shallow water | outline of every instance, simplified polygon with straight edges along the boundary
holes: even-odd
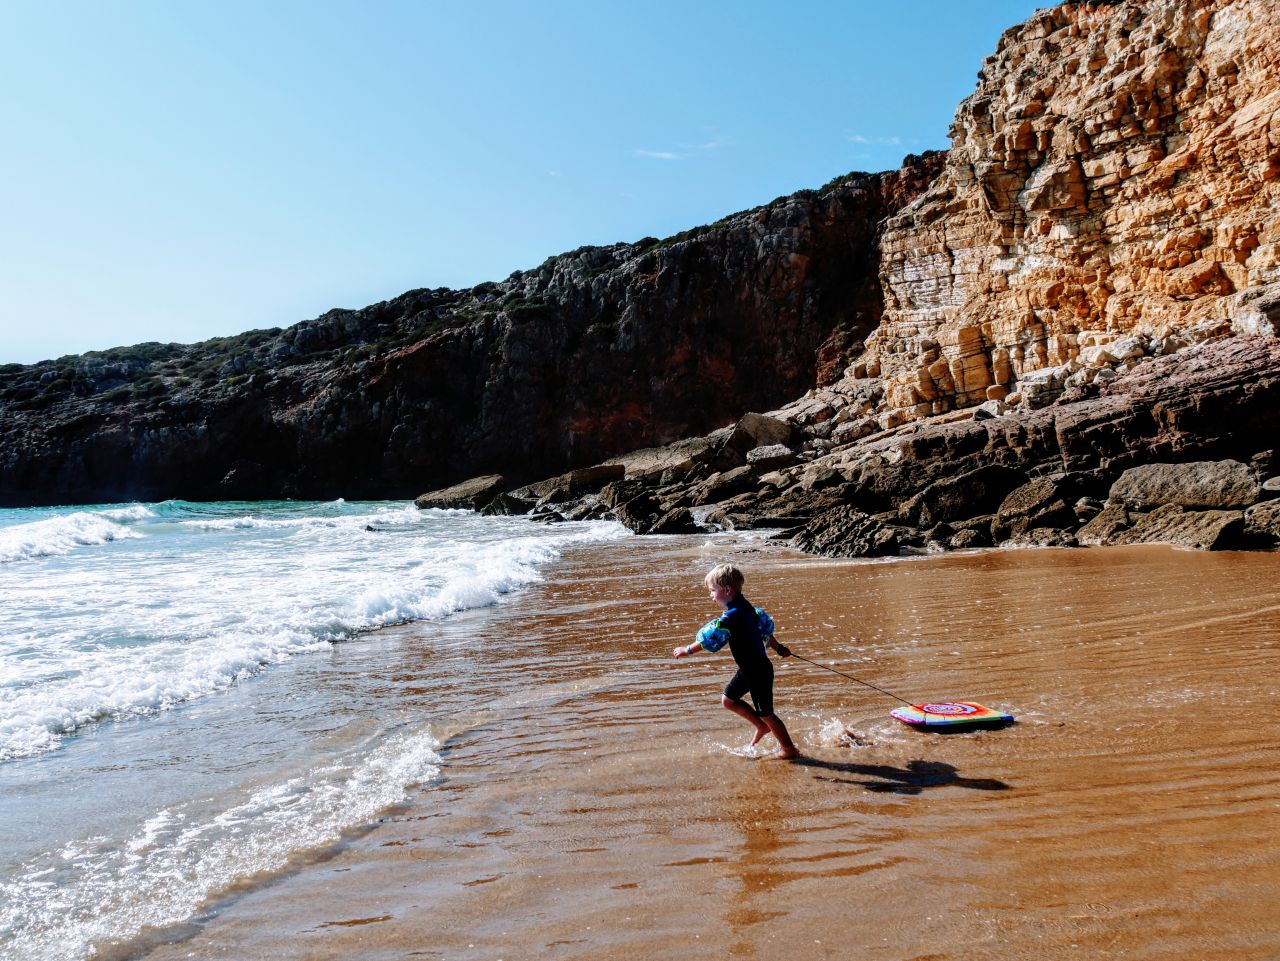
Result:
[[[506,606],[433,624],[389,629],[269,679],[303,700],[348,704],[344,717],[291,721],[330,726],[333,738],[356,736],[364,724],[428,721],[440,771],[338,841],[204,905],[191,921],[104,951],[104,956],[328,958],[868,958],[1276,958],[1280,952],[1273,893],[1280,880],[1280,745],[1270,713],[1280,687],[1280,583],[1274,554],[1196,554],[1159,548],[996,551],[887,562],[834,562],[788,555],[757,541],[671,537],[576,549],[548,568],[546,581]],[[776,616],[783,640],[807,656],[914,700],[971,699],[1014,712],[1019,723],[1002,730],[945,735],[917,733],[887,718],[895,700],[794,660],[779,667],[776,703],[806,757],[796,764],[747,758],[747,726],[718,706],[718,691],[731,672],[727,653],[673,662],[669,653],[712,613],[699,577],[723,557],[746,567],[748,596]],[[286,739],[290,725],[264,716],[262,736]]]
[[[385,679],[367,673],[362,656],[384,649],[376,628],[495,605],[541,578],[540,570],[569,546],[628,536],[619,524],[541,525],[524,518],[487,519],[462,512],[419,511],[407,503],[339,503],[160,504],[0,512],[0,958],[75,960],[92,956],[95,944],[130,946],[144,930],[185,922],[206,904],[325,850],[400,803],[412,786],[433,781],[441,772],[440,744],[475,705],[466,697],[398,710],[384,697]],[[414,651],[430,649],[420,627]]]

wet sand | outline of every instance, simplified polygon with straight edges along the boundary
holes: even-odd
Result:
[[[362,677],[394,716],[421,714],[445,742],[443,775],[364,832],[274,878],[259,878],[137,956],[153,961],[223,958],[322,959],[900,959],[1021,958],[1272,959],[1279,957],[1280,738],[1273,711],[1280,688],[1280,557],[1274,554],[1196,554],[1159,548],[982,552],[894,562],[837,562],[807,558],[763,545],[692,538],[644,539],[577,552],[549,570],[547,582],[494,611],[382,632],[364,643]],[[946,735],[918,733],[887,718],[895,700],[796,660],[779,662],[776,705],[805,756],[796,764],[742,757],[752,729],[717,704],[733,665],[727,651],[674,662],[669,652],[716,612],[700,584],[705,568],[724,558],[745,566],[748,598],[776,616],[782,640],[801,653],[913,700],[971,699],[1014,712],[1019,723],[1003,730]]]

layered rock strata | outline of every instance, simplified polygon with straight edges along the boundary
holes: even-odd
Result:
[[[980,71],[978,88],[957,110],[945,171],[924,196],[889,221],[882,242],[886,312],[859,368],[885,379],[883,426],[994,400],[1036,407],[1046,369],[1070,376],[1069,363],[1087,365],[1101,352],[1131,351],[1135,334],[1165,353],[1204,328],[1234,322],[1240,334],[1272,332],[1280,321],[1274,294],[1256,293],[1280,277],[1280,26],[1273,0],[1159,0],[1145,3],[1065,4],[1047,9],[1006,32]]]
[[[866,402],[847,381],[843,398],[833,389],[679,445],[615,461],[625,477],[599,474],[594,489],[572,488],[570,476],[523,488],[500,511],[527,513],[545,521],[614,517],[639,533],[679,533],[702,529],[775,528],[805,551],[840,556],[866,556],[1004,544],[1047,545],[1166,543],[1198,549],[1272,548],[1280,539],[1280,338],[1224,337],[1136,365],[1100,386],[1072,391],[1037,411],[992,417],[971,410],[915,421],[832,445],[829,409],[857,409]],[[791,465],[780,468],[752,454],[778,446],[765,442],[788,435]]]

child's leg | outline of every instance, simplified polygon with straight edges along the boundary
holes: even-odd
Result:
[[[788,759],[797,757],[799,753],[793,742],[785,725],[776,715],[768,715],[759,719],[775,737],[779,745],[779,750],[773,756],[780,759]]]
[[[754,680],[751,688],[752,698],[755,704],[757,718],[777,740],[780,749],[772,757],[782,759],[795,758],[799,753],[792,740],[786,727],[773,711],[773,684],[774,672],[771,664],[767,669],[760,672]]]
[[[722,695],[722,705],[727,709],[749,721],[756,728],[756,732],[751,742],[752,745],[758,743],[770,730],[754,711],[742,701],[732,699],[726,695]]]

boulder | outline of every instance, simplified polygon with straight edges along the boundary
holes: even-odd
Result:
[[[1087,523],[1098,515],[1104,509],[1104,504],[1096,498],[1086,496],[1078,499],[1073,506],[1073,512],[1080,523]]]
[[[1082,527],[1075,534],[1080,545],[1098,546],[1111,543],[1114,536],[1128,527],[1130,522],[1129,514],[1121,505],[1109,503]]]
[[[1247,465],[1234,460],[1150,464],[1127,469],[1111,488],[1109,499],[1139,510],[1170,504],[1189,509],[1241,509],[1256,503],[1261,497],[1261,487],[1255,474]]]
[[[1084,348],[1080,352],[1078,358],[1079,362],[1087,367],[1093,368],[1112,365],[1118,362],[1120,358],[1113,354],[1108,346],[1098,345]]]
[[[746,458],[749,467],[760,475],[789,466],[797,462],[797,455],[783,444],[756,447],[747,453]]]
[[[925,533],[925,539],[928,541],[934,541],[940,543],[948,542],[956,533],[958,530],[948,523],[943,522],[936,525]]]
[[[504,487],[504,479],[502,475],[486,475],[471,479],[449,487],[425,493],[415,499],[415,506],[421,509],[439,508],[480,510],[502,492]]]
[[[740,466],[725,472],[717,472],[692,489],[690,493],[692,504],[696,506],[716,503],[754,489],[756,485],[753,471],[748,466]]]
[[[762,487],[769,486],[778,489],[783,489],[790,486],[793,481],[787,471],[783,470],[775,470],[764,474],[759,477],[759,482]]]
[[[967,549],[987,547],[991,546],[991,539],[978,530],[970,528],[958,531],[948,539],[947,546],[953,549]]]
[[[695,506],[692,500],[690,489],[680,485],[673,485],[669,487],[661,488],[654,492],[659,504],[660,513],[664,514],[678,508],[691,508]]]
[[[716,445],[714,457],[708,461],[723,470],[719,465],[724,459],[736,456],[739,464],[743,461],[747,452],[759,445],[754,436],[740,425],[734,424],[727,432],[721,441]]]
[[[1026,479],[1017,471],[998,465],[985,465],[956,477],[946,478],[935,482],[901,504],[898,513],[900,519],[919,528],[928,528],[942,521],[950,521],[992,511],[1001,503],[1009,492]]]
[[[688,509],[681,507],[670,511],[664,514],[651,524],[646,533],[651,534],[680,534],[695,533],[699,529]]]
[[[707,522],[733,529],[799,529],[818,515],[846,503],[849,485],[836,487],[819,490],[807,490],[796,484],[780,491],[772,488],[763,488],[739,495],[724,502],[707,516]]]
[[[574,499],[567,484],[566,486],[555,486],[550,488],[535,504],[535,509],[550,505],[562,504],[570,501]],[[521,492],[528,492],[529,488],[524,488]]]
[[[838,485],[844,483],[844,478],[840,473],[832,468],[822,464],[817,464],[804,469],[799,482],[807,490],[817,490]]]
[[[1021,535],[1036,528],[1074,528],[1078,520],[1073,510],[1069,507],[1058,482],[1048,477],[1041,477],[1033,480],[1015,489],[1007,495],[997,508],[991,530],[992,539],[998,543]]]
[[[489,516],[511,516],[527,514],[534,509],[536,501],[518,497],[511,493],[500,493],[479,510],[482,515]]]
[[[621,465],[627,478],[645,478],[664,474],[669,471],[686,474],[696,469],[696,465],[710,456],[712,452],[724,439],[719,431],[711,435],[692,438],[661,447],[649,447],[606,460],[605,466]]]
[[[586,468],[577,469],[521,488],[513,492],[518,496],[529,498],[548,503],[559,503],[588,494],[596,494],[607,484],[625,478],[626,466],[620,463],[607,463]]]
[[[898,533],[874,518],[848,505],[842,505],[816,516],[793,537],[791,543],[800,550],[827,556],[865,557],[897,555],[900,546]]]
[[[597,497],[609,508],[615,510],[620,506],[628,501],[651,491],[649,485],[641,480],[627,479],[606,484],[600,491]]]
[[[656,497],[647,490],[612,507],[613,512],[618,521],[637,534],[649,533],[660,514],[660,507]]]
[[[561,477],[566,484],[571,495],[575,497],[590,493],[598,493],[606,484],[624,478],[626,469],[623,464],[602,464],[571,471]]]
[[[1198,550],[1222,550],[1241,546],[1244,530],[1243,514],[1239,511],[1214,510],[1188,511],[1177,505],[1167,504],[1149,513],[1131,516],[1131,524],[1127,529],[1115,533],[1108,542],[1115,545],[1161,543]]]
[[[1078,541],[1076,536],[1070,532],[1056,527],[1039,527],[1024,530],[1003,541],[1002,546],[1046,547],[1078,547]]]
[[[749,435],[754,440],[753,447],[780,445],[790,444],[793,428],[783,421],[765,414],[747,413],[737,422],[737,428]]]
[[[994,519],[993,515],[982,515],[974,517],[950,522],[949,526],[953,528],[957,533],[966,530],[973,530],[978,532],[989,539],[992,525]]]
[[[565,519],[573,521],[584,520],[599,520],[610,516],[610,510],[595,497],[589,496],[582,499],[579,503],[563,512]]]
[[[1272,500],[1258,503],[1248,508],[1243,515],[1244,526],[1243,531],[1246,541],[1255,546],[1274,546],[1280,542],[1280,501]]]
[[[1275,337],[1280,334],[1280,282],[1252,288],[1236,295],[1236,301],[1233,312],[1232,325],[1236,332],[1243,335]]]

